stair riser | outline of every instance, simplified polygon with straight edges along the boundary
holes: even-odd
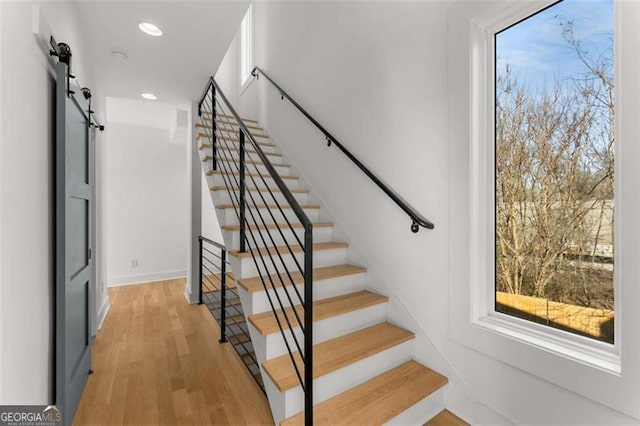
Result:
[[[268,173],[263,173],[263,178],[259,176],[250,176],[247,174],[245,178],[248,185],[254,186],[276,188],[274,181]],[[208,177],[208,182],[210,186],[225,185],[225,179],[229,179],[233,181],[240,178],[235,170],[233,175],[224,177],[219,174]],[[283,181],[289,189],[297,189],[299,186],[299,179],[283,179]]]
[[[277,229],[261,230],[263,231],[254,230],[251,232],[247,231],[247,235],[253,247],[278,246],[284,246],[287,241],[290,246],[297,245],[298,243],[293,231],[285,224],[281,228],[284,239]],[[333,227],[317,227],[313,229],[313,239],[314,243],[328,242],[332,241]],[[223,237],[227,244],[231,243],[231,250],[239,250],[240,231],[231,231],[223,230]],[[304,229],[294,228],[296,234],[301,242],[304,242]],[[247,212],[248,221],[252,222],[251,213]],[[257,214],[253,213],[257,221],[260,220]],[[253,242],[252,233],[257,243]]]
[[[259,205],[279,203],[282,205],[288,205],[288,204],[282,193],[278,192],[269,193],[268,191],[254,191],[256,190],[246,192],[246,203],[253,205],[254,203]],[[226,190],[217,190],[212,192],[214,204],[233,204],[230,196]],[[308,193],[292,193],[297,202],[302,205],[308,203]],[[234,196],[232,201],[236,202],[236,197]],[[239,201],[239,191],[237,194]]]
[[[413,341],[407,341],[330,373],[314,380],[314,405],[318,404],[393,368],[411,359]],[[276,424],[289,417],[303,411],[304,403],[304,394],[300,386],[281,393],[264,371],[262,375],[269,401]]]
[[[313,282],[313,292],[314,300],[322,299],[350,293],[364,289],[365,285],[366,273],[360,273]],[[241,298],[243,305],[243,311],[248,315],[269,311],[271,310],[266,291],[247,292],[242,287],[238,287],[238,292]],[[302,296],[304,293],[304,287],[302,283],[295,286]],[[286,296],[282,288],[277,288],[278,295],[282,298]],[[275,300],[274,290],[270,289],[268,292],[272,299]],[[288,289],[289,294],[295,294],[294,289]]]
[[[259,172],[266,176],[270,174],[269,173],[264,165],[260,161],[256,164],[247,164],[247,172],[252,173],[257,173]],[[284,162],[272,162],[276,171],[280,175],[292,175],[291,167],[286,166],[279,166],[274,164],[282,163]],[[283,164],[288,164],[287,162]]]
[[[292,224],[301,223],[292,209],[288,208],[287,209],[283,208],[282,213],[275,205],[270,214],[269,210],[265,208],[256,210],[254,210],[254,214],[261,214],[266,223],[285,223],[285,218]],[[234,209],[228,208],[224,209],[222,225],[237,225],[239,221]],[[320,209],[316,208],[311,209],[304,209],[305,214],[307,215],[311,222],[320,222]],[[272,213],[275,221],[271,216]]]
[[[397,425],[420,424],[424,424],[442,411],[445,407],[445,387],[441,387],[441,388],[429,395],[425,398],[385,423],[387,425]]]
[[[251,256],[241,258],[230,256],[233,271],[235,276],[239,279],[247,277],[254,277],[263,274],[274,274],[280,272],[284,272],[284,268],[277,255],[273,254],[273,261],[265,256],[264,263],[267,267],[267,271],[264,270],[264,266],[262,261],[258,257],[257,262],[261,270],[257,271],[254,261]],[[337,248],[328,250],[318,250],[313,253],[313,267],[322,267],[346,263],[347,255],[347,248]],[[298,270],[295,262],[291,254],[281,254],[288,271],[294,271]],[[297,258],[300,265],[304,266],[304,253],[295,253],[295,257]],[[277,267],[277,271],[273,266],[274,262]]]
[[[384,321],[386,317],[386,303],[371,306],[319,321],[313,322],[313,340],[315,344],[329,340],[367,327],[372,326]],[[261,350],[260,363],[273,358],[286,354],[287,350],[282,334],[279,331],[265,336],[260,335],[262,341],[258,340],[254,341],[256,346],[261,345]],[[304,340],[303,334],[300,327],[294,327],[293,332],[302,348]],[[285,335],[291,348],[296,348],[295,343],[291,335],[290,330],[285,330]],[[295,318],[290,315],[290,322],[295,323]],[[247,323],[250,329],[254,328],[250,322]],[[254,335],[252,330],[250,330],[252,336]],[[262,345],[265,345],[263,352]],[[301,315],[300,320],[304,320]]]

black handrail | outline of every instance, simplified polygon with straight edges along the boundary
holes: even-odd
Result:
[[[434,229],[434,224],[419,213],[405,200],[398,194],[394,191],[372,172],[350,152],[297,102],[260,68],[257,65],[252,71],[252,75],[258,79],[258,73],[263,75],[278,91],[283,98],[285,98],[290,102],[310,121],[323,133],[327,140],[329,146],[333,143],[341,151],[386,194],[406,213],[411,217],[412,221],[411,229],[414,233],[418,232],[420,226],[429,229]]]
[[[199,236],[199,239],[204,241],[212,245],[213,245],[222,250],[226,250],[226,249],[225,245],[222,244],[214,241],[203,236]]]

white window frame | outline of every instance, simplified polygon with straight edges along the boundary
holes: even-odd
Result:
[[[240,26],[239,61],[241,92],[245,90],[253,80],[251,73],[254,67],[254,16],[254,3],[251,3],[249,6]]]
[[[450,243],[450,335],[453,340],[496,359],[628,414],[637,416],[640,399],[640,341],[638,328],[640,324],[640,269],[637,265],[640,246],[634,242],[640,237],[640,227],[633,215],[640,213],[640,205],[634,182],[640,182],[637,164],[640,160],[640,151],[633,144],[640,134],[637,118],[633,118],[640,110],[640,85],[632,79],[639,62],[633,52],[640,47],[636,21],[640,8],[634,1],[620,0],[615,3],[615,76],[616,92],[615,237],[615,344],[611,345],[501,313],[495,311],[495,260],[494,215],[495,211],[494,116],[495,111],[494,62],[494,37],[496,33],[556,2],[557,1],[499,1],[487,11],[486,4],[462,7],[450,17],[450,123],[452,146],[450,150]],[[461,184],[460,175],[467,177]]]

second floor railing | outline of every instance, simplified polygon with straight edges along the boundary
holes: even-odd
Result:
[[[312,327],[313,226],[303,209],[254,135],[256,126],[248,123],[239,116],[212,76],[199,102],[199,114],[201,118],[201,130],[210,143],[202,143],[198,148],[211,153],[205,157],[209,169],[206,174],[213,176],[214,184],[210,189],[217,193],[218,201],[223,199],[235,213],[236,226],[225,224],[238,233],[237,249],[229,251],[230,255],[241,259],[249,257],[265,292],[294,370],[304,394],[305,425],[313,424],[313,331]],[[302,293],[298,288],[302,284]]]
[[[253,346],[233,275],[230,270],[230,264],[225,246],[203,236],[199,236],[199,277],[199,303],[205,305],[220,326],[220,343],[230,343],[257,383],[264,390],[264,385],[260,373],[259,364]]]

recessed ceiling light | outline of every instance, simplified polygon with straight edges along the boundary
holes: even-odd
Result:
[[[117,61],[122,62],[126,61],[128,57],[126,53],[122,51],[118,50],[114,50],[110,53],[112,53],[112,57]]]
[[[157,100],[157,96],[151,93],[141,93],[141,95],[144,99],[151,100]]]
[[[147,22],[139,22],[138,26],[140,30],[149,35],[157,37],[161,36],[163,33],[161,29],[157,26],[154,24]]]

